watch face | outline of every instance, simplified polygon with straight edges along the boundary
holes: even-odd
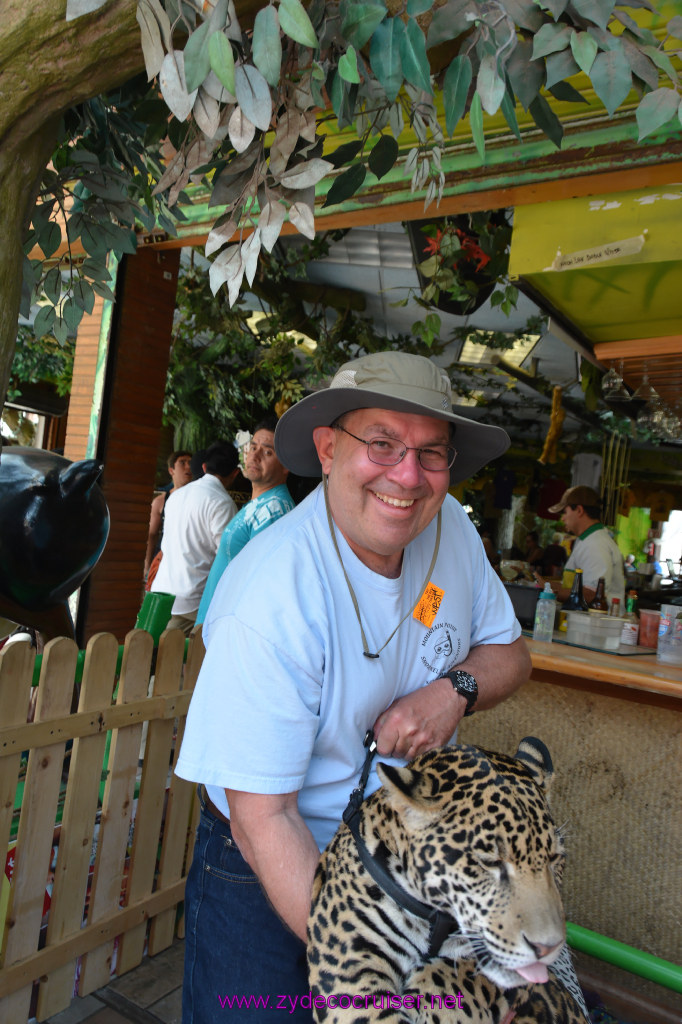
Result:
[[[454,673],[456,680],[456,687],[458,691],[464,695],[469,694],[473,695],[477,693],[477,685],[475,679],[470,674],[463,671]]]

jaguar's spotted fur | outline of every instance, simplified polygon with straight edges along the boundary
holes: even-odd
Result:
[[[312,993],[318,997],[314,1011],[319,1022],[391,1022],[501,1024],[585,1024],[585,1017],[573,996],[550,968],[565,948],[565,924],[559,888],[563,865],[563,844],[549,813],[545,794],[552,770],[548,752],[540,741],[527,737],[514,758],[468,746],[445,747],[421,755],[403,769],[379,764],[382,787],[361,805],[359,830],[369,851],[412,896],[455,917],[458,927],[432,959],[428,959],[429,923],[403,909],[380,888],[362,864],[351,831],[343,824],[322,856],[315,879],[309,928],[308,957]]]

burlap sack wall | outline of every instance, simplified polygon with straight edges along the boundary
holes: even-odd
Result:
[[[555,822],[566,825],[567,863],[563,893],[568,920],[678,964],[682,959],[682,703],[679,712],[531,680],[519,693],[494,709],[466,718],[460,728],[459,739],[513,755],[521,737],[533,734],[548,744],[556,772],[550,796]]]

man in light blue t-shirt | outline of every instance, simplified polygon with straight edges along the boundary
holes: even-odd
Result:
[[[251,441],[247,446],[242,474],[252,485],[252,498],[233,518],[224,531],[204,589],[196,620],[197,624],[203,623],[217,585],[229,563],[253,537],[294,507],[294,503],[285,482],[289,473],[276,456],[274,442],[276,419],[272,418],[261,421],[256,427]]]
[[[332,836],[364,763],[364,731],[373,726],[380,756],[398,764],[452,739],[462,715],[497,705],[529,677],[530,660],[510,603],[463,508],[447,491],[505,452],[510,440],[502,429],[459,416],[453,408],[450,378],[435,363],[422,357],[393,351],[372,354],[342,365],[329,386],[306,397],[283,415],[275,433],[276,455],[293,473],[324,480],[313,492],[233,559],[220,581],[203,626],[206,654],[192,699],[176,771],[181,777],[201,783],[202,813],[185,895],[186,934],[183,1024],[223,1024],[225,1017],[218,995],[245,1000],[230,1007],[230,1024],[251,1024],[254,1006],[273,1006],[286,993],[291,1022],[310,1024],[304,939],[313,879],[321,848]],[[373,769],[366,793],[379,784]]]

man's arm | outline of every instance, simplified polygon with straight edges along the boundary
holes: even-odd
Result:
[[[259,878],[274,909],[291,930],[305,942],[314,875],[319,858],[319,852],[313,836],[299,813],[296,792],[279,795],[262,795],[227,789],[226,793],[229,802],[232,833],[242,855]]]
[[[466,699],[454,690],[449,678],[442,677],[423,687],[398,699],[377,719],[374,728],[379,755],[410,759],[425,751],[447,743],[450,739],[466,710]],[[492,707],[510,695],[529,678],[531,667],[530,657],[524,640],[520,637],[511,644],[489,644],[477,646],[471,649],[465,661],[455,667],[468,672],[476,678],[479,695],[475,706],[477,711]]]
[[[159,494],[153,500],[151,505],[149,531],[145,556],[144,567],[144,576],[146,577],[152,560],[154,556],[154,551],[162,525],[162,513],[166,494]]]

